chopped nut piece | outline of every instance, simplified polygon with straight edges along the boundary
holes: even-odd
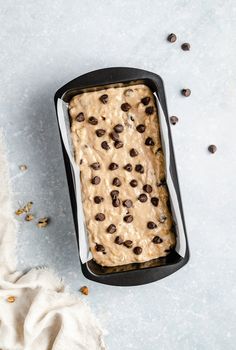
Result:
[[[28,169],[26,165],[19,165],[19,168],[22,172],[27,170]]]
[[[31,214],[27,214],[25,217],[25,220],[28,221],[32,221],[34,218],[35,217]]]
[[[84,286],[80,288],[80,292],[85,295],[88,295],[89,294],[89,290],[87,286]]]
[[[40,218],[38,221],[37,226],[40,228],[45,228],[48,224],[49,218],[45,217],[44,218]]]
[[[10,296],[7,298],[7,302],[11,303],[15,302],[15,298],[16,299],[14,296]]]

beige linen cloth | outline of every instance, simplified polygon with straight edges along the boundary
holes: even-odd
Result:
[[[65,291],[65,287],[60,279],[49,270],[45,269],[33,269],[26,274],[16,271],[16,262],[15,255],[16,235],[17,229],[11,205],[10,196],[9,178],[1,133],[0,134],[0,350],[105,350],[102,332],[98,323],[88,307],[77,295],[73,295]],[[7,301],[9,296],[13,296],[16,300],[12,303]]]

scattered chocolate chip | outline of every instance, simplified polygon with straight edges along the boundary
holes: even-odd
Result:
[[[109,134],[112,140],[115,141],[119,141],[119,134],[113,131],[114,132],[112,132]]]
[[[145,132],[146,127],[144,126],[146,125],[141,124],[137,126],[136,129],[139,133],[141,133]]]
[[[174,125],[178,122],[178,117],[174,116],[171,116],[170,119],[171,124]]]
[[[152,186],[147,184],[143,186],[143,190],[148,193],[151,193],[152,191]]]
[[[123,218],[125,222],[130,223],[133,221],[133,216],[132,215],[128,215]]]
[[[107,232],[111,234],[114,234],[112,233],[116,232],[116,226],[114,224],[110,224],[107,229]]]
[[[152,240],[153,243],[155,244],[159,244],[163,242],[163,241],[159,236],[155,236]]]
[[[211,153],[215,153],[217,151],[217,147],[215,145],[211,145],[208,147],[208,151]]]
[[[142,174],[144,173],[144,168],[141,164],[137,164],[135,167],[135,171]]]
[[[141,99],[141,103],[146,106],[147,105],[148,105],[150,101],[150,97],[145,97]]]
[[[96,176],[93,178],[92,177],[92,181],[91,179],[92,184],[97,185],[99,184],[101,180],[100,177]]]
[[[108,141],[104,141],[101,143],[101,147],[106,150],[110,149],[110,147],[107,142]]]
[[[167,40],[172,43],[176,42],[177,38],[177,36],[173,33],[172,33],[168,35]]]
[[[165,186],[166,184],[166,180],[165,179],[161,179],[159,183],[157,183],[157,187]]]
[[[131,89],[127,89],[124,91],[124,95],[127,97],[131,96],[133,94],[133,90]]]
[[[106,132],[106,130],[102,129],[97,129],[96,132],[96,134],[98,137],[102,137]]]
[[[118,149],[122,147],[123,147],[123,142],[121,141],[115,141],[114,144],[115,148]]]
[[[182,50],[187,51],[191,50],[190,49],[190,44],[188,43],[183,43],[181,46]]]
[[[129,163],[125,165],[124,168],[126,170],[129,172],[131,172],[133,168],[131,164]]]
[[[105,120],[106,120],[106,117],[102,116],[102,119]]]
[[[158,221],[161,223],[164,223],[166,221],[167,217],[165,215],[161,215]]]
[[[95,248],[97,252],[105,252],[105,250],[104,246],[100,244],[96,244]]]
[[[119,165],[115,163],[111,163],[109,166],[109,170],[115,170],[119,168]]]
[[[92,116],[88,118],[88,122],[93,125],[97,125],[98,124],[98,120],[94,117]]]
[[[112,201],[112,205],[115,207],[119,207],[120,206],[120,202],[119,198],[114,198]]]
[[[99,100],[104,104],[106,104],[108,101],[108,95],[106,94],[104,94],[100,96]]]
[[[136,149],[132,148],[130,151],[130,156],[132,157],[136,157],[138,155],[138,151]]]
[[[99,204],[105,199],[101,196],[95,196],[94,198],[94,202],[97,204]]]
[[[138,184],[137,180],[134,179],[130,181],[131,188],[132,187],[137,187]]]
[[[80,112],[82,113],[79,113],[75,119],[77,120],[75,121],[81,122],[85,120],[84,113]]]
[[[132,116],[130,116],[130,120],[134,122],[134,117]]]
[[[127,247],[128,248],[132,248],[133,243],[132,240],[128,240],[124,241],[123,245]]]
[[[156,152],[157,153],[161,152],[163,150],[161,149],[163,148],[159,147]]]
[[[139,201],[143,203],[147,201],[147,195],[145,194],[140,194],[138,198]]]
[[[94,162],[96,163],[93,163],[90,165],[92,169],[97,170],[101,169],[100,168],[100,163],[98,162]]]
[[[134,254],[139,255],[142,253],[142,248],[138,246],[136,246],[133,250]]]
[[[157,226],[154,222],[150,221],[147,223],[147,228],[149,229],[153,229],[157,227]]]
[[[154,112],[154,107],[152,106],[148,106],[150,107],[146,107],[145,111],[147,115],[152,115]]]
[[[121,187],[121,182],[119,178],[115,177],[113,180],[112,184],[115,186],[119,187],[120,185]]]
[[[112,198],[113,199],[117,198],[119,194],[119,191],[118,190],[114,190],[110,192],[110,194]]]
[[[145,141],[145,145],[149,146],[153,146],[155,144],[152,138],[150,137],[148,137]]]
[[[181,92],[183,96],[188,97],[191,95],[191,90],[189,89],[182,89]]]
[[[104,221],[105,219],[105,215],[103,213],[99,213],[95,215],[95,220],[98,221]]]
[[[128,199],[123,201],[123,206],[127,207],[128,208],[132,207],[133,204],[131,200]]]
[[[159,199],[156,197],[152,197],[151,200],[151,204],[152,202],[153,206],[157,207],[159,202]]]
[[[121,237],[119,236],[117,236],[114,241],[115,243],[119,245],[123,244],[123,241]]]
[[[131,107],[132,106],[128,103],[124,103],[121,105],[121,109],[125,112],[128,112]]]
[[[124,128],[123,126],[124,125],[118,124],[116,125],[115,125],[114,129],[116,133],[120,133],[123,132]]]
[[[80,159],[80,166],[83,162],[83,159]]]

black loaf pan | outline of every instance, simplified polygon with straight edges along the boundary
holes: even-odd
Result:
[[[136,263],[113,267],[103,267],[99,265],[92,259],[84,264],[81,263],[84,276],[91,280],[105,284],[121,286],[131,286],[144,284],[159,280],[175,272],[187,263],[189,259],[189,251],[180,192],[177,174],[172,140],[169,122],[165,95],[163,82],[160,76],[148,71],[134,68],[120,67],[108,68],[93,71],[78,77],[66,84],[57,91],[54,98],[57,109],[57,100],[62,98],[65,102],[69,102],[74,95],[85,92],[99,90],[109,87],[114,87],[127,86],[142,83],[148,86],[151,90],[157,94],[166,118],[168,130],[170,149],[170,171],[177,195],[183,222],[184,232],[186,239],[186,252],[184,257],[181,257],[174,249],[168,256],[143,263]],[[77,208],[73,180],[73,175],[69,159],[61,139],[70,196],[76,233],[78,242]]]

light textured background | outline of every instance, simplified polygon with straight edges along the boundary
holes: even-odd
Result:
[[[54,268],[76,290],[86,283],[90,288],[90,296],[86,299],[109,332],[107,341],[111,350],[131,349],[160,350],[234,350],[236,345],[236,188],[235,173],[236,169],[235,142],[236,120],[236,59],[236,0],[187,0],[161,1],[141,0],[43,1],[35,0],[22,1],[0,0],[1,43],[0,70],[0,124],[5,130],[11,174],[15,195],[15,207],[31,199],[34,203],[34,212],[37,217],[48,215],[53,220],[46,230],[38,230],[33,223],[21,222],[18,238],[18,250],[19,268],[27,269],[32,266],[47,265]],[[53,103],[53,95],[60,86],[79,75],[95,69],[111,66],[128,66],[146,69],[160,74],[164,79],[170,115],[177,115],[181,121],[172,128],[192,259],[188,265],[170,277],[152,284],[130,288],[111,287],[89,282],[82,276],[79,264],[63,163]],[[175,32],[179,39],[174,45],[164,40],[170,32]],[[192,96],[186,99],[179,94],[182,87],[191,87]],[[183,52],[180,48],[181,42],[191,42],[192,48],[190,52]],[[219,151],[213,155],[207,153],[207,146],[215,142]],[[27,164],[30,169],[24,174],[19,171],[18,164]]]

